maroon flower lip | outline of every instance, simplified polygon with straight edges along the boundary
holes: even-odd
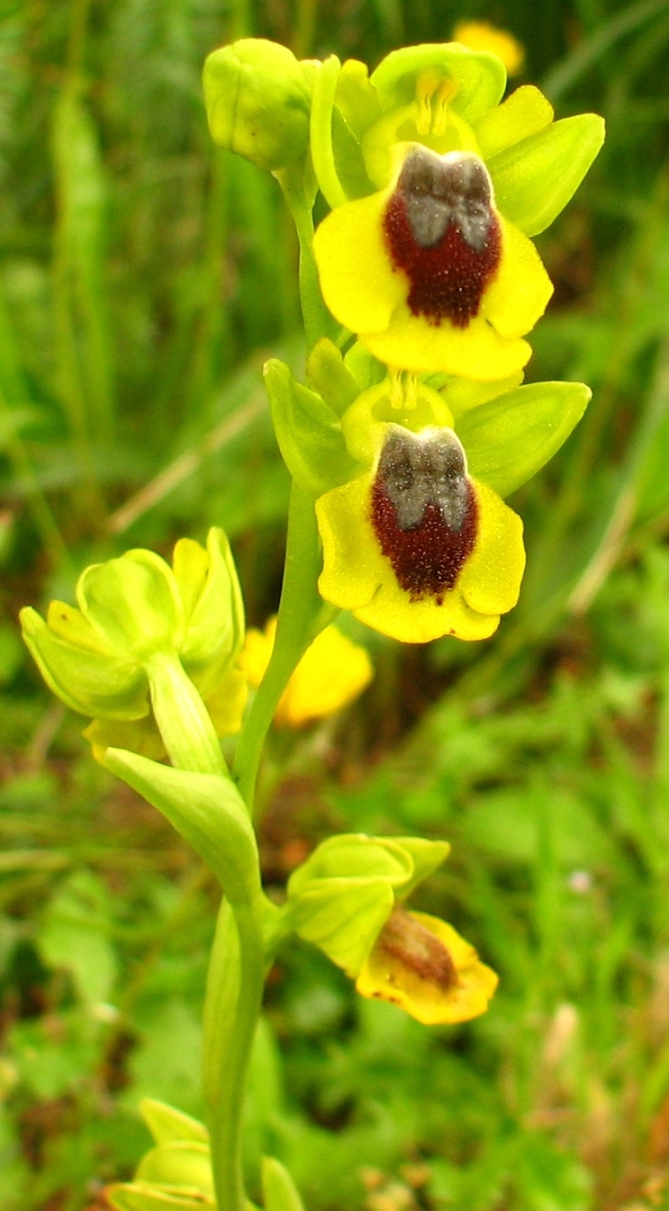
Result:
[[[475,494],[467,477],[463,451],[456,437],[447,429],[420,436],[399,428],[392,431],[385,442],[371,490],[371,522],[382,552],[391,562],[398,584],[415,601],[431,595],[441,606],[444,594],[455,586],[459,574],[475,545],[478,528],[478,509]]]
[[[440,157],[424,149],[416,148],[407,155],[394,192],[387,206],[383,222],[385,238],[393,267],[406,273],[410,282],[407,304],[414,315],[423,315],[436,327],[446,318],[456,327],[465,328],[479,312],[483,292],[498,268],[501,256],[501,234],[499,222],[493,208],[490,180],[483,162],[470,153],[455,157]]]

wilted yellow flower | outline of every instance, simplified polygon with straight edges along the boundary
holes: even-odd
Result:
[[[485,1012],[498,983],[496,972],[480,962],[474,948],[447,923],[431,915],[408,911],[402,904],[396,904],[379,935],[357,978],[356,989],[362,996],[385,1000],[399,1006],[424,1025],[451,1024],[468,1020]]]
[[[275,716],[276,723],[282,726],[299,727],[313,720],[332,714],[354,700],[367,686],[373,675],[373,669],[367,651],[346,637],[334,626],[328,626],[311,644],[295,669],[281,698]],[[254,628],[247,632],[245,645],[238,662],[252,686],[259,685],[268,666],[274,645],[276,630],[276,617],[267,622],[264,632]]]
[[[482,51],[494,54],[503,62],[509,76],[518,75],[523,67],[525,54],[523,45],[508,31],[497,28],[484,21],[461,21],[454,27],[453,40],[474,51]]]

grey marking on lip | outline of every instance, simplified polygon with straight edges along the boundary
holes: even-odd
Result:
[[[428,249],[438,245],[451,222],[459,229],[464,240],[478,253],[484,250],[492,221],[492,190],[489,176],[483,162],[476,156],[470,153],[441,157],[417,147],[409,153],[399,176],[397,188],[405,202],[408,219],[414,239],[421,248]]]
[[[447,526],[457,533],[461,531],[467,517],[469,499],[464,452],[458,440],[450,430],[436,428],[418,437],[408,430],[398,428],[390,433],[385,443],[379,464],[379,475],[395,511],[398,527],[403,531],[414,529],[422,523],[427,506],[431,503],[438,507]]]

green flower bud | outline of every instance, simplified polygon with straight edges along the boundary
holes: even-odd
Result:
[[[243,603],[227,539],[221,530],[211,529],[206,549],[186,538],[176,544],[173,568],[149,550],[133,550],[116,559],[86,568],[75,589],[79,609],[57,601],[50,604],[45,622],[31,607],[20,612],[24,638],[49,687],[69,707],[96,720],[88,736],[96,749],[111,745],[132,748],[151,756],[161,756],[165,750],[150,713],[174,681],[172,704],[179,715],[179,679],[191,712],[198,709],[189,700],[198,693],[212,702],[214,719],[222,734],[238,731],[246,696],[245,680],[233,666],[244,638]],[[164,661],[173,671],[166,679]]]
[[[261,168],[274,171],[285,167],[305,154],[308,147],[311,97],[310,80],[310,65],[300,63],[288,48],[267,40],[250,38],[241,40],[212,52],[205,61],[203,83],[210,132],[216,143],[249,160]]]

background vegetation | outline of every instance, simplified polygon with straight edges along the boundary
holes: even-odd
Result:
[[[634,1211],[669,1206],[669,476],[669,5],[666,0],[461,0],[261,0],[251,12],[241,0],[4,0],[0,22],[0,765],[0,1205],[4,1211],[73,1211],[98,1206],[103,1181],[127,1175],[148,1142],[135,1111],[145,1093],[199,1113],[199,1010],[217,893],[198,862],[150,809],[92,763],[77,720],[51,701],[17,640],[16,609],[70,594],[82,566],[140,544],[167,553],[176,537],[222,523],[232,537],[253,624],[277,607],[288,482],[273,443],[258,370],[268,354],[301,363],[293,236],[272,179],[211,147],[198,84],[202,59],[215,45],[249,32],[282,40],[303,56],[335,52],[375,62],[402,42],[447,40],[457,19],[481,16],[513,31],[527,47],[525,78],[543,85],[562,115],[593,108],[608,118],[608,145],[575,202],[540,243],[557,295],[535,335],[530,377],[584,379],[596,392],[586,419],[560,456],[514,502],[526,521],[529,568],[520,607],[486,644],[403,648],[346,623],[373,653],[377,675],[363,702],[336,724],[274,740],[266,776],[262,840],[267,879],[278,886],[315,840],[337,828],[447,836],[454,856],[426,887],[421,903],[454,921],[501,974],[501,989],[486,1017],[460,1028],[427,1030],[385,1005],[359,1002],[340,973],[308,948],[292,948],[271,978],[266,1030],[258,1041],[249,1108],[250,1165],[266,1149],[291,1165],[310,1211]]]

